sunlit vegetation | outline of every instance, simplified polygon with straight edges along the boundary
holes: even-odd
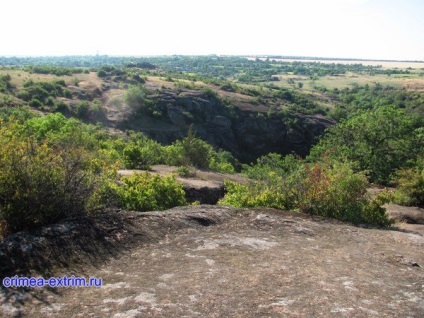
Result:
[[[151,175],[147,172],[146,172],[121,178],[121,184],[110,183],[106,193],[110,196],[108,199],[115,198],[115,203],[120,207],[130,210],[144,211],[163,210],[177,206],[186,205],[185,193],[182,184],[176,181],[175,176],[162,177],[155,175]]]
[[[3,146],[0,151],[0,220],[10,232],[29,229],[51,223],[73,215],[89,213],[105,205],[111,205],[144,211],[149,210],[162,210],[173,206],[185,204],[185,198],[182,186],[171,177],[164,178],[143,174],[122,178],[118,186],[116,168],[138,168],[149,169],[150,164],[163,163],[171,163],[233,172],[234,168],[230,161],[234,160],[229,153],[214,151],[212,147],[192,134],[170,146],[163,146],[140,134],[131,134],[128,140],[112,136],[99,127],[84,124],[75,119],[66,119],[60,112],[43,117],[34,116],[24,110],[13,112],[7,119],[0,121],[0,140]]]
[[[423,206],[424,172],[424,95],[421,91],[372,82],[332,88],[324,86],[325,79],[345,76],[389,78],[404,76],[422,76],[423,72],[416,69],[393,69],[360,64],[279,61],[271,59],[248,59],[241,57],[193,57],[183,56],[140,58],[97,56],[75,56],[56,58],[0,58],[0,227],[10,232],[39,227],[74,215],[98,212],[109,206],[141,211],[162,210],[186,203],[184,190],[174,177],[162,178],[148,172],[120,178],[116,169],[135,169],[150,170],[153,165],[162,164],[178,166],[177,173],[184,177],[194,177],[198,169],[229,173],[242,172],[250,181],[244,184],[226,182],[226,194],[220,203],[240,207],[272,207],[328,217],[359,224],[386,226],[391,224],[382,205],[388,202],[408,205]],[[186,108],[164,95],[181,97],[188,93],[208,105],[229,123],[237,123],[244,117],[265,128],[270,123],[280,123],[287,131],[308,132],[309,127],[302,118],[331,118],[336,124],[318,141],[312,136],[314,146],[307,157],[271,153],[242,166],[233,154],[208,143],[197,135],[195,125],[207,121],[201,105],[185,100]],[[170,108],[178,109],[184,126],[178,130],[179,137],[161,143],[136,130],[138,122],[157,124],[164,130],[172,124],[168,112]],[[374,200],[368,197],[366,190],[370,183],[394,186],[396,190],[384,192]],[[107,107],[128,117],[113,128],[107,116]],[[104,127],[123,130],[112,133]]]
[[[391,106],[392,107],[378,107],[374,109],[352,113],[349,119],[343,121],[334,127],[325,135],[317,146],[312,149],[311,158],[315,159],[324,154],[341,161],[349,160],[355,163],[356,170],[366,172],[372,182],[387,184],[393,179],[395,173],[398,169],[413,166],[419,158],[424,156],[423,122],[422,117],[407,114],[405,110]]]
[[[221,203],[238,207],[257,207],[264,206],[277,208],[285,210],[296,210],[310,214],[334,218],[358,224],[368,224],[380,226],[387,226],[391,223],[384,209],[376,202],[369,199],[366,194],[368,183],[366,176],[362,173],[355,173],[349,163],[333,162],[326,158],[317,163],[308,163],[290,156],[283,159],[274,153],[264,157],[259,158],[256,164],[245,168],[245,174],[254,180],[247,184],[239,184],[232,182],[227,182],[227,194]]]
[[[51,223],[73,215],[88,212],[90,205],[95,204],[91,200],[98,187],[113,170],[112,165],[101,153],[96,151],[95,140],[89,133],[89,129],[81,130],[81,125],[75,121],[65,122],[63,118],[53,116],[46,119],[34,118],[22,123],[14,119],[0,121],[0,140],[2,144],[0,152],[0,218],[10,232],[25,229],[29,229]]]

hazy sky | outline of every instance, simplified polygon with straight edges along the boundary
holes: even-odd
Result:
[[[424,60],[424,0],[255,0],[153,0],[149,1],[133,0],[4,0],[1,5],[0,34],[0,55],[92,55],[97,54],[124,55],[218,54],[237,55],[251,54],[390,59]]]

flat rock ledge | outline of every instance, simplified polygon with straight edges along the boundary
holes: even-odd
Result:
[[[0,315],[7,317],[259,317],[424,317],[424,241],[422,225],[415,225],[414,231],[400,228],[386,229],[362,228],[331,220],[271,209],[237,209],[228,207],[202,205],[176,208],[167,211],[143,213],[111,210],[89,218],[75,218],[31,233],[21,232],[4,239],[0,245],[0,266],[2,277],[13,274],[55,276],[71,275],[102,278],[103,286],[99,288],[55,288],[3,289],[0,299],[2,304]]]

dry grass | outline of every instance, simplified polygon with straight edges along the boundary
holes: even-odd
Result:
[[[269,82],[276,85],[289,88],[296,88],[299,82],[303,84],[302,91],[314,91],[316,87],[325,87],[328,89],[333,89],[335,88],[342,89],[346,87],[352,87],[355,85],[363,86],[367,84],[372,85],[379,83],[384,86],[390,85],[396,88],[404,88],[409,90],[424,91],[424,77],[420,77],[416,75],[405,76],[369,75],[360,75],[353,73],[347,73],[349,74],[338,76],[323,76],[316,80],[310,80],[310,78],[306,76],[283,75],[279,75],[280,81],[276,82]],[[294,84],[289,83],[293,80]]]
[[[273,59],[271,60],[286,62],[304,62],[309,63],[307,62],[313,63],[313,62],[317,63],[336,64],[360,64],[372,66],[377,66],[381,65],[383,69],[390,69],[397,68],[404,69],[408,68],[419,69],[424,69],[424,62],[415,62],[393,61],[384,61],[366,60],[362,61],[342,60],[313,60],[291,59]],[[254,60],[254,57],[249,59]],[[262,60],[266,60],[263,57]]]
[[[88,74],[80,73],[82,74],[75,74],[72,76],[58,76],[50,74],[41,74],[29,73],[25,71],[21,70],[0,70],[0,75],[4,75],[9,74],[12,78],[12,84],[19,88],[23,85],[24,82],[28,80],[39,81],[43,81],[64,80],[67,85],[74,85],[74,80],[75,78],[79,80],[80,84],[85,85],[89,85],[93,86],[100,87],[103,80],[98,77],[96,72],[91,72]]]

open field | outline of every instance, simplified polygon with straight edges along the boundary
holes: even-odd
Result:
[[[404,69],[408,68],[417,69],[424,69],[424,62],[420,62],[412,61],[411,62],[405,61],[387,61],[365,60],[322,60],[314,59],[316,60],[310,59],[282,59],[274,58],[270,60],[285,62],[298,62],[325,63],[330,64],[334,63],[337,64],[360,64],[374,66],[379,66],[381,65],[383,69],[390,69],[397,68]],[[250,60],[254,60],[256,58],[249,58]],[[261,60],[266,60],[266,58],[261,58]]]
[[[333,76],[324,76],[312,81],[309,76],[291,75],[278,75],[279,80],[281,81],[269,82],[284,87],[295,87],[299,82],[303,84],[303,90],[312,91],[317,87],[325,87],[328,89],[335,89],[333,88],[342,89],[346,87],[351,88],[356,85],[363,86],[367,84],[371,85],[378,83],[384,86],[392,86],[395,88],[419,91],[424,91],[424,77],[418,76],[416,74],[404,75],[394,75],[390,76],[384,75],[360,75],[352,73],[345,74],[347,75]]]
[[[72,76],[65,75],[61,76],[50,74],[46,74],[30,73],[23,70],[0,69],[0,76],[8,74],[12,77],[12,84],[18,86],[16,87],[21,87],[25,81],[29,80],[38,81],[51,81],[61,79],[65,81],[67,85],[74,85],[74,79],[78,79],[79,83],[84,82],[89,82],[99,87],[103,81],[98,77],[96,72],[90,72],[89,74],[79,73]]]

